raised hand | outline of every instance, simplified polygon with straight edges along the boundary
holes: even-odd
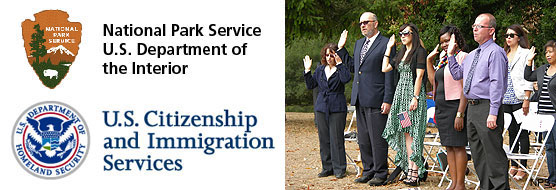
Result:
[[[313,60],[310,60],[312,59],[308,56],[310,55],[305,55],[305,58],[303,58],[303,65],[305,66],[305,70],[309,71],[310,69],[311,71],[311,65]]]
[[[448,56],[452,56],[455,52],[457,45],[455,40],[455,36],[456,35],[452,34],[450,39],[449,42],[447,50]]]
[[[309,70],[311,69],[312,61],[311,59],[307,54],[303,60],[305,69],[305,70]]]
[[[440,52],[440,56],[438,57],[442,58],[447,54],[446,51],[443,50]]]
[[[342,63],[342,58],[341,60],[340,55],[339,57],[337,53],[334,53],[334,57],[335,57],[336,64]]]
[[[389,48],[392,48],[394,46],[395,42],[396,38],[395,40],[395,35],[393,34],[390,38],[387,44],[388,49]]]
[[[348,31],[347,30],[343,30],[343,31],[338,42],[338,46],[340,49],[344,47],[347,39],[348,33]]]
[[[530,63],[531,63],[536,55],[535,51],[535,47],[533,46],[532,46],[529,51],[528,55],[527,56],[528,66],[529,64]]]
[[[435,48],[431,51],[427,57],[427,59],[429,59],[433,60],[439,53],[438,49],[439,45],[438,43]]]

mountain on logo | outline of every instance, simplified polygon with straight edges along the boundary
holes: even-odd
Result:
[[[64,54],[68,55],[75,56],[72,52],[66,49],[63,45],[60,45],[56,47],[53,47],[47,50],[47,53],[51,54],[49,53],[55,54],[59,52],[59,53],[63,55]]]
[[[45,60],[44,61],[50,60],[52,64],[57,65],[63,62],[64,63],[71,63],[75,59],[75,55],[70,51],[67,49],[62,45],[57,45],[59,46],[49,48],[47,51],[47,53],[44,57]]]
[[[68,19],[69,15],[66,12],[58,10],[46,10],[35,14],[35,21],[28,19],[22,22],[22,33],[28,62],[35,72],[42,83],[47,87],[53,89],[63,80],[69,71],[69,69],[75,60],[79,50],[79,45],[81,41],[81,23],[77,22],[70,22]]]

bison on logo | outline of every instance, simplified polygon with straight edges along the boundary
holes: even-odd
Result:
[[[82,25],[78,22],[68,22],[69,15],[66,12],[58,10],[46,10],[35,14],[35,21],[27,19],[21,23],[22,31],[27,58],[29,63],[43,84],[47,87],[53,89],[64,79],[68,72],[78,53],[79,47],[81,40],[81,33]]]

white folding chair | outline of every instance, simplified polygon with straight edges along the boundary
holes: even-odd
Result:
[[[542,159],[544,156],[544,150],[547,138],[544,139],[539,151],[535,151],[535,153],[523,154],[515,153],[511,153],[517,142],[519,138],[516,138],[513,143],[511,148],[509,152],[506,152],[508,159],[513,161],[517,163],[520,169],[528,174],[527,180],[523,186],[523,190],[525,190],[532,178],[534,183],[536,183],[536,179],[540,170],[542,163]],[[534,132],[547,132],[551,131],[555,121],[555,118],[551,115],[540,115],[531,113],[523,119],[525,120],[522,123],[519,131],[517,137],[521,134],[522,130],[528,130]],[[518,160],[534,160],[534,163],[528,168],[522,165]],[[512,178],[511,179],[514,183],[521,188],[520,184]],[[541,164],[538,162],[541,161]]]
[[[424,146],[429,146],[429,148],[428,149],[424,148],[424,151],[426,155],[425,160],[425,162],[428,162],[429,160],[433,161],[433,165],[426,171],[433,172],[442,173],[442,171],[439,167],[437,160],[434,160],[433,155],[441,151],[444,151],[440,143],[439,134],[438,132],[434,133],[426,133],[425,136]],[[433,106],[432,106],[427,109],[427,127],[436,127],[436,124],[434,124],[435,107]],[[430,100],[433,104],[435,102],[427,98],[428,104]],[[439,149],[435,150],[437,151],[433,151],[435,147]]]
[[[512,116],[508,113],[504,113],[504,129],[502,135],[503,136],[505,136],[506,131],[507,132],[512,120]]]
[[[508,130],[509,127],[512,121],[512,117],[509,113],[505,113],[503,114],[504,118],[504,129],[502,134],[502,138],[504,138],[505,135]],[[510,148],[510,145],[503,144],[503,148],[505,152],[509,152]],[[511,143],[513,142],[508,142]]]
[[[424,153],[426,154],[425,161],[425,162],[432,161],[432,163],[427,171],[441,174],[443,176],[438,185],[440,188],[445,178],[447,180],[446,176],[448,169],[448,167],[444,168],[442,168],[440,163],[438,161],[437,154],[441,152],[447,153],[446,152],[443,148],[440,142],[439,133],[437,132],[435,133],[427,134],[425,135],[425,139],[426,139],[423,144],[424,146],[428,146],[428,148],[424,148]],[[427,121],[429,121],[434,118],[435,111],[435,107],[430,107],[427,111]]]
[[[348,113],[351,112],[353,113],[347,130],[345,131],[344,132],[344,140],[348,142],[353,142],[357,143],[357,132],[351,130],[352,125],[356,118],[356,113],[355,106],[348,106]],[[355,170],[356,168],[357,176],[360,176],[362,171],[362,169],[358,166],[356,161],[352,159],[350,155],[346,153],[347,161],[348,161],[347,164],[348,165],[354,166]]]

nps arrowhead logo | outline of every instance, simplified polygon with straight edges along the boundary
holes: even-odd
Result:
[[[81,40],[81,33],[82,25],[78,22],[68,22],[69,15],[66,12],[58,10],[46,10],[35,14],[34,13],[35,21],[27,19],[21,23],[25,49],[28,61],[43,84],[47,87],[53,89],[65,78],[78,53],[79,47]]]

